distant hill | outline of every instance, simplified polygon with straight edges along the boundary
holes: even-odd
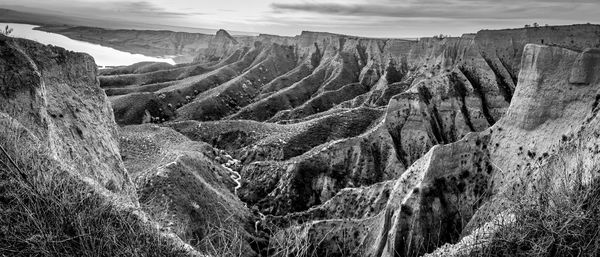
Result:
[[[110,29],[125,29],[148,30],[168,30],[176,32],[200,33],[205,34],[216,34],[218,29],[197,28],[189,27],[142,23],[119,20],[104,20],[82,17],[66,13],[51,10],[10,5],[0,5],[0,22],[20,23],[51,26],[62,25],[81,26],[96,27]],[[229,31],[233,35],[258,35],[258,33],[235,31]]]

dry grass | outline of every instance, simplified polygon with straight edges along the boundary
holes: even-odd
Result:
[[[210,256],[229,257],[236,257],[247,256],[247,252],[244,248],[246,238],[240,230],[239,228],[235,228],[223,226],[210,225],[207,233],[204,238],[201,239],[197,247]]]
[[[18,140],[1,133],[0,138],[1,151],[0,156],[0,256],[185,256],[187,252],[175,246],[159,235],[157,229],[151,228],[130,212],[119,210],[87,185],[61,169],[39,148],[23,147]]]
[[[189,235],[187,243],[191,245],[203,253],[209,256],[220,257],[235,257],[248,256],[249,249],[245,249],[247,237],[242,227],[238,227],[231,224],[227,223],[227,219],[223,220],[218,219],[218,223],[214,224],[209,224],[203,230],[202,237],[198,234],[193,234]],[[168,231],[180,235],[185,234],[186,229],[186,225],[174,221],[175,217],[169,213],[169,208],[170,202],[162,202],[152,198],[144,202],[141,202],[142,208],[156,221],[160,224],[170,224]],[[185,236],[181,238],[187,238]]]
[[[597,174],[599,166],[595,165],[587,169],[581,160],[577,160],[578,164],[573,168],[568,169],[569,165],[554,165],[541,176],[532,186],[534,194],[518,194],[514,199],[510,199],[514,204],[515,222],[504,226],[492,234],[481,249],[474,252],[469,256],[600,256],[600,179],[590,179],[590,174]],[[553,180],[550,174],[555,175]]]
[[[315,256],[314,250],[312,250],[311,244],[309,241],[308,236],[304,235],[301,228],[297,226],[291,226],[286,229],[274,228],[275,234],[271,238],[269,244],[269,248],[271,251],[270,256],[278,257],[299,256]]]
[[[352,227],[336,228],[332,228],[320,236],[310,235],[309,228],[295,223],[285,228],[273,228],[276,233],[270,238],[269,247],[270,251],[268,256],[279,257],[336,257],[359,256],[366,256],[360,251],[360,247],[357,243],[357,239],[351,235],[354,235]]]
[[[151,222],[140,220],[140,216],[134,213],[145,211],[149,218],[161,224],[173,223],[173,219],[167,214],[168,204],[151,201],[141,202],[142,209],[131,207],[115,207],[114,203],[102,196],[93,188],[79,178],[61,168],[56,161],[49,157],[46,149],[35,143],[22,129],[19,134],[14,127],[0,132],[0,256],[190,256],[190,251],[175,241],[163,235],[164,228],[150,225]],[[247,236],[241,227],[228,226],[223,222],[217,224],[210,224],[201,238],[195,238],[188,243],[207,256],[230,257],[248,256],[251,251],[248,247]],[[173,226],[182,226],[177,221]]]

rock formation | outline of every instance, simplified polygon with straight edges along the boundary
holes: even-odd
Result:
[[[10,103],[0,106],[3,113],[33,113],[34,121],[16,119],[35,135],[48,135],[62,140],[48,140],[57,157],[103,187],[127,196],[164,229],[196,247],[214,223],[241,228],[246,255],[264,255],[285,248],[291,234],[320,256],[411,256],[429,253],[439,256],[462,253],[473,246],[472,236],[494,229],[493,222],[511,216],[506,197],[529,189],[524,180],[544,176],[544,169],[563,154],[583,156],[590,164],[598,150],[597,112],[600,86],[600,25],[577,25],[478,32],[457,37],[412,40],[363,38],[319,32],[305,32],[293,38],[268,35],[234,37],[221,29],[215,36],[199,37],[178,47],[195,61],[174,66],[158,63],[144,63],[103,71],[96,81],[95,67],[89,58],[76,58],[57,48],[40,53],[18,46],[28,41],[5,41],[12,46],[3,51],[0,66],[11,74],[20,74],[4,79],[34,81],[44,91],[6,86],[1,90]],[[63,99],[65,95],[85,104],[86,109]],[[118,129],[114,126],[107,99],[111,102]],[[88,145],[80,144],[82,138],[92,143]],[[572,146],[577,142],[584,142],[585,146]],[[114,139],[118,131],[120,144]]]
[[[231,171],[223,166],[223,153],[204,143],[194,142],[173,130],[152,125],[143,125],[119,128],[115,122],[112,109],[107,96],[99,86],[96,66],[91,56],[68,51],[62,48],[45,46],[31,41],[0,36],[0,131],[2,142],[11,142],[31,151],[42,151],[44,157],[74,179],[89,187],[88,195],[97,195],[101,201],[125,217],[140,224],[128,224],[129,229],[145,229],[131,233],[156,233],[155,237],[170,243],[173,253],[182,254],[177,249],[182,249],[186,256],[199,256],[209,232],[221,229],[227,229],[240,235],[246,257],[256,254],[249,244],[258,240],[249,232],[254,232],[254,224],[249,210],[234,194],[236,182]],[[3,147],[1,171],[4,179],[6,155]],[[22,170],[24,179],[35,176],[27,170]],[[1,186],[4,195],[4,182]]]
[[[41,163],[48,163],[59,168],[65,178],[59,178],[65,182],[72,178],[87,187],[88,196],[93,195],[99,199],[95,204],[107,204],[118,216],[130,218],[130,226],[144,230],[136,232],[142,234],[154,231],[156,223],[148,218],[147,214],[140,212],[136,188],[121,159],[117,135],[118,131],[109,101],[101,88],[96,77],[96,66],[90,55],[71,52],[62,48],[45,46],[28,40],[10,38],[0,35],[0,69],[2,78],[0,84],[0,138],[5,146],[11,144],[22,147],[21,151],[42,154],[35,158],[46,159]],[[186,256],[201,256],[198,252],[179,238],[167,233],[156,232],[155,236],[167,241],[174,254],[181,249]],[[21,175],[25,181],[37,177],[29,170],[21,170]],[[3,165],[1,169],[3,179],[10,168]],[[3,198],[7,196],[4,191],[9,181],[5,180],[2,185]],[[12,154],[3,148],[3,160]],[[57,217],[34,217],[38,219],[53,219]],[[93,206],[88,209],[101,208],[101,206]],[[36,163],[36,159],[29,162]],[[60,231],[53,231],[60,235]]]
[[[62,167],[78,174],[87,180],[115,193],[134,196],[135,192],[129,176],[121,160],[118,143],[116,139],[117,129],[107,97],[99,86],[96,77],[96,65],[90,56],[67,51],[61,48],[50,48],[31,41],[0,37],[1,54],[0,67],[2,76],[0,110],[3,114],[3,125],[17,124],[34,140],[48,149],[52,157],[61,163]]]
[[[527,61],[531,55],[556,67],[540,67],[540,79],[554,78],[538,85],[564,83],[564,76],[558,76],[560,70],[571,70],[575,61],[551,56],[573,56],[589,47],[600,47],[600,27],[595,25],[570,26],[492,31],[484,31],[455,38],[423,38],[417,41],[361,38],[326,33],[306,32],[293,38],[260,37],[235,40],[221,31],[219,43],[186,67],[214,65],[219,62],[218,68],[188,78],[147,85],[130,81],[126,87],[103,84],[107,91],[144,89],[145,93],[131,93],[112,97],[117,117],[121,117],[121,110],[127,111],[127,124],[138,123],[145,114],[154,122],[173,121],[164,124],[195,140],[203,141],[226,150],[242,162],[242,185],[237,195],[269,217],[260,225],[275,224],[301,231],[306,240],[323,241],[316,249],[334,255],[336,246],[351,243],[356,255],[380,256],[396,252],[406,255],[430,252],[444,242],[455,242],[496,215],[482,215],[487,206],[495,206],[499,188],[508,182],[498,178],[498,169],[511,170],[528,166],[526,160],[550,156],[551,146],[545,146],[543,150],[514,147],[510,144],[561,138],[555,132],[537,131],[544,139],[528,134],[519,139],[510,122],[542,115],[562,115],[563,108],[551,100],[523,100],[525,88],[537,88],[524,81],[537,61]],[[588,83],[588,68],[574,68],[571,78],[573,85]],[[510,151],[521,151],[524,161],[514,161]],[[134,106],[130,103],[134,97],[148,99]],[[517,109],[528,109],[531,114],[513,114]],[[580,62],[592,63],[593,57],[580,57]],[[574,93],[574,102],[587,102]],[[242,49],[244,55],[235,55],[234,49]],[[550,57],[537,55],[551,51]],[[551,46],[526,46],[531,43]],[[564,92],[553,94],[563,99]],[[440,222],[444,227],[431,227]]]
[[[585,144],[578,147],[587,163],[593,163],[594,151],[598,146],[597,115],[597,96],[600,91],[600,80],[596,74],[600,68],[600,52],[596,49],[589,49],[579,52],[562,48],[529,44],[524,48],[518,84],[510,107],[506,115],[493,126],[481,132],[469,134],[455,143],[436,146],[412,165],[395,183],[385,208],[381,208],[377,201],[370,208],[382,210],[366,219],[362,213],[333,215],[309,222],[297,229],[307,230],[310,238],[318,239],[327,238],[320,251],[338,255],[335,245],[352,243],[363,246],[353,255],[382,256],[410,256],[431,251],[440,245],[436,242],[453,242],[492,221],[506,209],[505,196],[516,193],[528,184],[523,183],[527,178],[543,172],[540,167],[554,161],[565,153],[564,142],[579,139]],[[341,201],[340,198],[354,197],[379,196],[389,188],[375,185],[364,189],[359,193],[342,191],[330,201],[303,214],[313,218],[325,208],[332,210],[354,210],[354,201]],[[459,246],[453,251],[439,251],[440,256],[460,252]],[[349,239],[343,234],[356,235]],[[339,221],[342,218],[360,219]]]

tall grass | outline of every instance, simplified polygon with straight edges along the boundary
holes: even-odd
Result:
[[[46,153],[42,147],[31,144],[13,133],[4,131],[0,136],[0,256],[185,256],[190,255],[181,247],[175,245],[165,237],[160,235],[157,228],[153,228],[140,220],[139,216],[132,214],[136,210],[127,211],[115,208],[114,203],[110,203],[96,192],[88,185],[63,170],[51,158],[47,158]]]
[[[246,238],[240,230],[241,229],[223,225],[212,225],[211,223],[205,236],[199,240],[197,247],[210,256],[221,257],[235,257],[248,256],[249,252],[244,248]]]
[[[293,222],[285,228],[281,228],[273,225],[268,229],[275,232],[270,239],[268,248],[270,249],[269,256],[278,257],[336,257],[359,256],[366,256],[361,251],[357,236],[353,227],[344,224],[330,228],[322,234],[316,233],[311,233],[311,225],[303,225]]]
[[[470,256],[600,256],[600,179],[592,176],[600,171],[598,164],[586,167],[581,159],[577,159],[577,165],[561,165],[559,161],[548,170],[542,170],[543,172],[536,181],[531,183],[532,193],[526,194],[518,194],[510,200],[514,205],[515,221],[505,225],[491,235],[486,241],[482,248],[471,253]]]

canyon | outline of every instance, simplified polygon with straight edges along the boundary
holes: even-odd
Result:
[[[306,31],[294,37],[261,34],[257,36],[233,36],[223,29],[212,35],[155,31],[135,31],[72,27],[42,27],[48,31],[134,53],[153,56],[178,55],[182,63],[176,65],[148,62],[98,71],[92,57],[28,41],[0,36],[0,68],[3,78],[0,88],[0,124],[5,131],[22,131],[26,144],[41,144],[49,149],[48,157],[58,162],[73,176],[90,184],[94,191],[125,212],[143,213],[145,225],[160,227],[160,235],[190,255],[201,255],[206,249],[204,243],[214,229],[225,228],[238,231],[243,256],[465,256],[482,246],[475,240],[511,221],[511,196],[533,193],[532,184],[541,179],[557,180],[561,172],[549,172],[561,162],[567,171],[580,163],[593,179],[597,176],[595,161],[600,147],[598,107],[600,96],[600,25],[583,24],[482,31],[457,37],[435,37],[416,40],[368,38]],[[294,248],[293,242],[304,242],[308,249]]]

